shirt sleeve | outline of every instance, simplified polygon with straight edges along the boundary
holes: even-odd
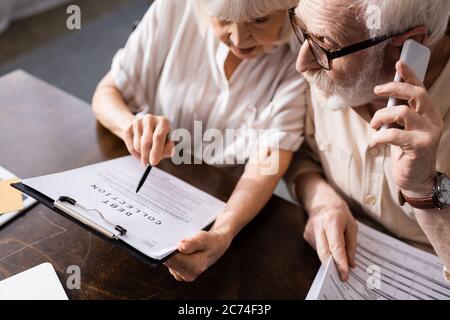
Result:
[[[444,271],[443,271],[444,273],[444,277],[447,282],[450,283],[450,273],[446,267],[444,267]]]
[[[273,99],[271,103],[270,111],[271,115],[265,128],[265,133],[260,138],[259,143],[263,145],[282,150],[286,150],[296,152],[304,141],[304,125],[306,110],[306,103],[305,96],[307,85],[306,80],[295,70],[295,60],[289,60],[287,63],[286,73],[276,91]]]
[[[156,0],[151,6],[138,26],[129,38],[124,48],[120,49],[116,54],[113,60],[111,68],[111,75],[117,87],[132,111],[136,113],[147,111],[153,103],[159,75],[163,67],[171,46],[172,40],[175,36],[177,31],[177,25],[176,21],[180,21],[184,9],[176,6],[183,6],[183,2],[171,0]]]
[[[298,198],[296,192],[296,180],[302,175],[306,173],[315,172],[323,175],[323,170],[320,161],[317,143],[315,139],[314,116],[310,96],[310,90],[307,90],[306,94],[306,102],[305,137],[305,141],[298,152],[296,152],[290,167],[283,178],[285,180],[292,197],[298,201]]]

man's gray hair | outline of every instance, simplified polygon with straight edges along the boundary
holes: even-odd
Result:
[[[390,35],[405,32],[417,26],[426,26],[430,35],[424,45],[432,46],[445,35],[448,24],[450,12],[450,0],[355,0],[356,4],[362,9],[362,13],[366,23],[373,20],[377,13],[381,14],[378,28],[368,25],[368,31],[371,37],[375,37],[385,35]]]

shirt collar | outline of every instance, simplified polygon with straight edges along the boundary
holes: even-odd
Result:
[[[450,105],[450,92],[449,88],[450,78],[450,58],[446,65],[438,78],[434,83],[430,89],[429,93],[434,104],[438,107],[444,117],[445,113],[446,114],[449,109]]]

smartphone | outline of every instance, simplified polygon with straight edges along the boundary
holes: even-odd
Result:
[[[401,54],[400,59],[402,61],[412,69],[421,83],[424,82],[431,56],[431,52],[430,49],[413,40],[410,39],[405,41]],[[394,97],[390,97],[386,108],[391,108],[400,105],[407,103],[400,101]],[[402,82],[403,80],[397,72],[394,81],[397,82]],[[380,129],[386,129],[391,128],[396,126],[394,125],[383,125]]]

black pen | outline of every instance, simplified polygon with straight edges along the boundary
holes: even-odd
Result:
[[[140,181],[139,182],[138,186],[136,190],[136,194],[139,193],[140,190],[144,184],[150,173],[152,169],[152,165],[149,163],[146,170],[143,175]],[[164,145],[166,145],[167,141],[171,140],[170,139],[170,132],[169,132],[166,137],[165,140]]]
[[[152,169],[152,167],[149,163],[147,167],[147,168],[142,177],[140,181],[139,182],[138,186],[136,190],[136,193],[138,193],[144,184],[150,173]]]

